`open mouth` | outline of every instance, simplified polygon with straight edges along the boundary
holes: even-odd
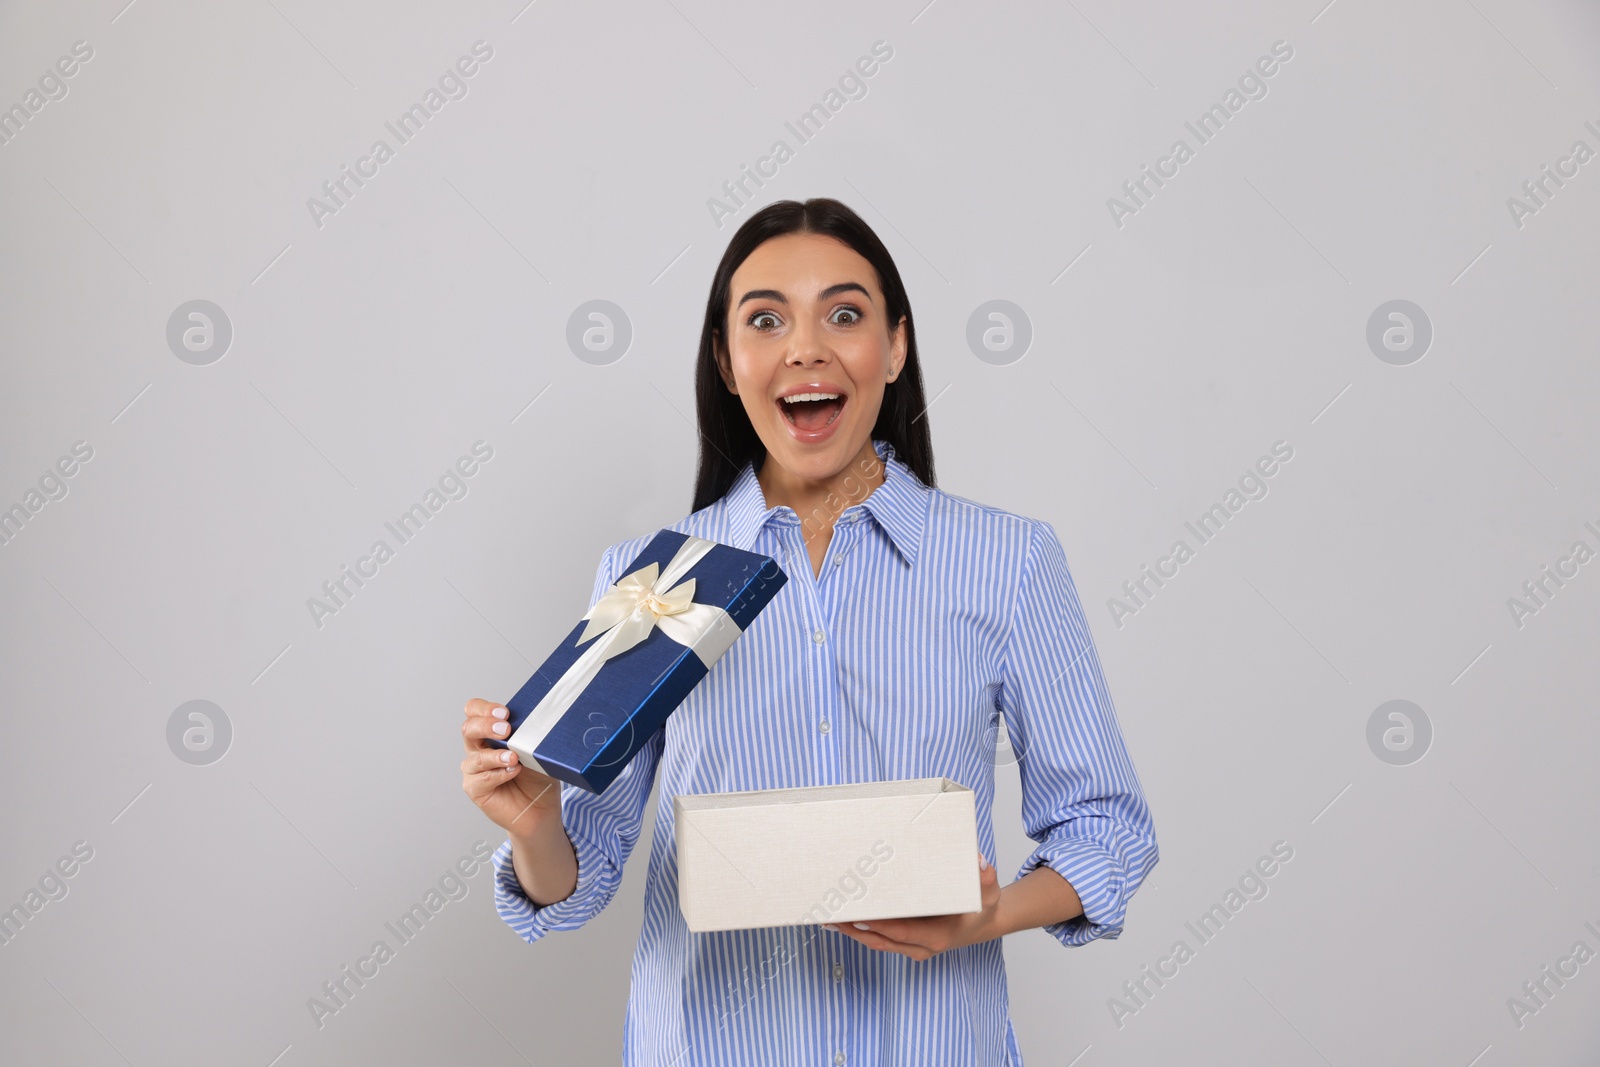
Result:
[[[805,393],[782,398],[777,402],[785,418],[801,432],[813,433],[824,429],[835,421],[846,402],[845,396],[833,393]]]

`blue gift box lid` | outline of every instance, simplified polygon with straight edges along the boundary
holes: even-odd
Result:
[[[670,638],[658,624],[637,644],[605,660],[576,698],[538,741],[531,758],[523,752],[523,762],[555,778],[600,793],[614,779],[709,670],[696,651]],[[693,603],[721,609],[742,634],[788,579],[773,558],[713,542],[703,555],[673,584],[674,589],[693,578]],[[513,738],[532,712],[602,634],[579,644],[588,621],[580,621],[506,705]],[[656,563],[660,575],[692,535],[662,529],[621,573],[626,576]],[[490,739],[491,746],[506,748],[509,742]]]

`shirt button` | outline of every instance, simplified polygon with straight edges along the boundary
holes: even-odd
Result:
[[[843,1065],[846,1061],[845,1053],[839,1050],[834,1057],[834,1063],[837,1065]]]
[[[815,630],[812,636],[813,641],[819,644],[823,643],[825,639],[824,630],[820,629]]]
[[[836,962],[833,967],[833,976],[836,982],[843,980],[844,970],[842,963]]]
[[[833,562],[835,566],[839,566],[841,563],[841,557],[836,555]]]
[[[822,720],[819,726],[819,731],[825,734],[830,731],[830,723],[826,720]]]

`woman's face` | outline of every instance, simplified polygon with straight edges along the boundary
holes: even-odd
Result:
[[[745,259],[731,279],[728,319],[716,345],[722,378],[741,401],[770,458],[799,478],[822,481],[838,475],[868,447],[887,383],[895,381],[905,361],[905,322],[889,323],[875,270],[867,260],[841,241],[824,235],[794,233],[767,240]],[[814,397],[792,402],[784,397]]]

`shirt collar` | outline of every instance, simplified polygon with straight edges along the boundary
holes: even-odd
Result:
[[[873,447],[885,466],[883,483],[858,504],[880,527],[908,565],[915,563],[926,522],[933,492],[896,456],[892,445],[887,441],[874,439]],[[721,501],[727,523],[729,545],[751,551],[759,532],[771,522],[798,526],[800,519],[787,505],[768,508],[752,461],[746,464]]]

